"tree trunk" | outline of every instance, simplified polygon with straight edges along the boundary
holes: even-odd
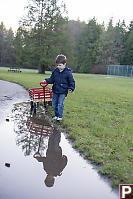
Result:
[[[39,65],[39,73],[41,74],[45,74],[45,70],[46,66],[44,64],[40,64],[42,65]]]

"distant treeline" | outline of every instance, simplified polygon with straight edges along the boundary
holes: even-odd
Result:
[[[97,73],[106,74],[108,64],[116,64],[133,65],[133,21],[127,26],[124,21],[120,21],[115,25],[113,25],[113,21],[111,18],[106,28],[104,24],[99,24],[95,18],[95,17],[89,20],[88,23],[82,22],[80,20],[74,21],[75,20],[70,20],[64,15],[65,9],[65,5],[56,5],[57,1],[51,0],[31,0],[31,4],[27,6],[27,14],[25,18],[23,17],[20,22],[20,26],[15,34],[12,29],[6,29],[5,25],[1,21],[0,28],[0,66],[17,66],[27,68],[38,68],[39,72],[43,73],[47,70],[52,70],[55,66],[55,59],[58,54],[65,54],[67,57],[67,61],[68,65],[72,68],[74,72],[91,73]]]

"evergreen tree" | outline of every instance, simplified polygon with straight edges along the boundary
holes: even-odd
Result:
[[[90,20],[84,29],[84,30],[81,34],[79,39],[78,48],[78,64],[79,68],[78,71],[81,72],[89,72],[92,65],[96,63],[97,61],[97,53],[98,41],[100,37],[101,32],[101,28],[100,25],[98,25],[95,18],[94,18]]]
[[[53,65],[55,61],[55,58],[57,54],[57,52],[59,52],[60,41],[63,33],[62,32],[61,26],[66,22],[66,18],[62,18],[62,11],[65,12],[65,7],[63,4],[59,4],[59,0],[30,0],[30,4],[27,6],[28,12],[27,17],[22,19],[21,22],[26,28],[30,33],[32,35],[31,38],[32,43],[30,46],[32,49],[33,53],[36,58],[35,62],[39,65],[39,73],[44,73],[46,68],[48,68],[49,65]]]
[[[14,36],[13,32],[11,28],[8,31],[6,28],[3,23],[4,22],[1,22],[0,27],[0,66],[4,66],[13,64],[14,62],[15,61],[13,56],[14,52],[13,42]]]
[[[122,24],[119,22],[114,28],[112,18],[109,22],[107,29],[108,30],[103,29],[103,31],[100,37],[99,44],[98,54],[99,56],[99,63],[105,65],[103,66],[107,66],[109,64],[120,64],[122,58],[123,50],[124,50],[123,43],[124,33],[123,24]]]
[[[124,53],[122,61],[122,64],[131,65],[133,65],[133,21],[131,21],[129,25],[128,29],[125,34],[124,41]]]
[[[74,21],[75,20],[72,20],[68,21],[68,25],[67,23],[69,34],[70,34],[69,38],[71,38],[71,45],[72,45],[71,49],[73,49],[73,52],[71,54],[72,59],[70,60],[72,65],[72,67],[74,71],[78,71],[79,67],[78,66],[78,58],[79,54],[77,53],[79,53],[78,49],[79,45],[79,41],[81,33],[83,32],[86,26],[85,22],[81,22],[80,20]],[[70,58],[70,55],[69,56]]]

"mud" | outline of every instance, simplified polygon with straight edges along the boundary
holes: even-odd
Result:
[[[66,134],[60,131],[57,124],[53,125],[46,114],[44,109],[40,108],[36,115],[30,112],[30,106],[28,94],[21,86],[11,83],[3,81],[0,81],[0,88],[4,87],[3,92],[0,93],[0,102],[1,106],[0,111],[0,131],[1,135],[0,144],[0,199],[37,199],[35,198],[44,199],[44,198],[51,199],[69,199],[75,198],[80,199],[82,198],[87,199],[118,199],[118,194],[117,190],[112,190],[109,181],[98,174],[96,167],[83,158],[78,152],[73,149],[71,143],[66,138]],[[4,91],[9,91],[9,93]]]

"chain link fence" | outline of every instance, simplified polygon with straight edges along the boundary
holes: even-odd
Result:
[[[127,65],[108,65],[108,67],[107,74],[110,75],[122,76],[131,77],[133,76],[133,66],[129,65],[131,66]]]

